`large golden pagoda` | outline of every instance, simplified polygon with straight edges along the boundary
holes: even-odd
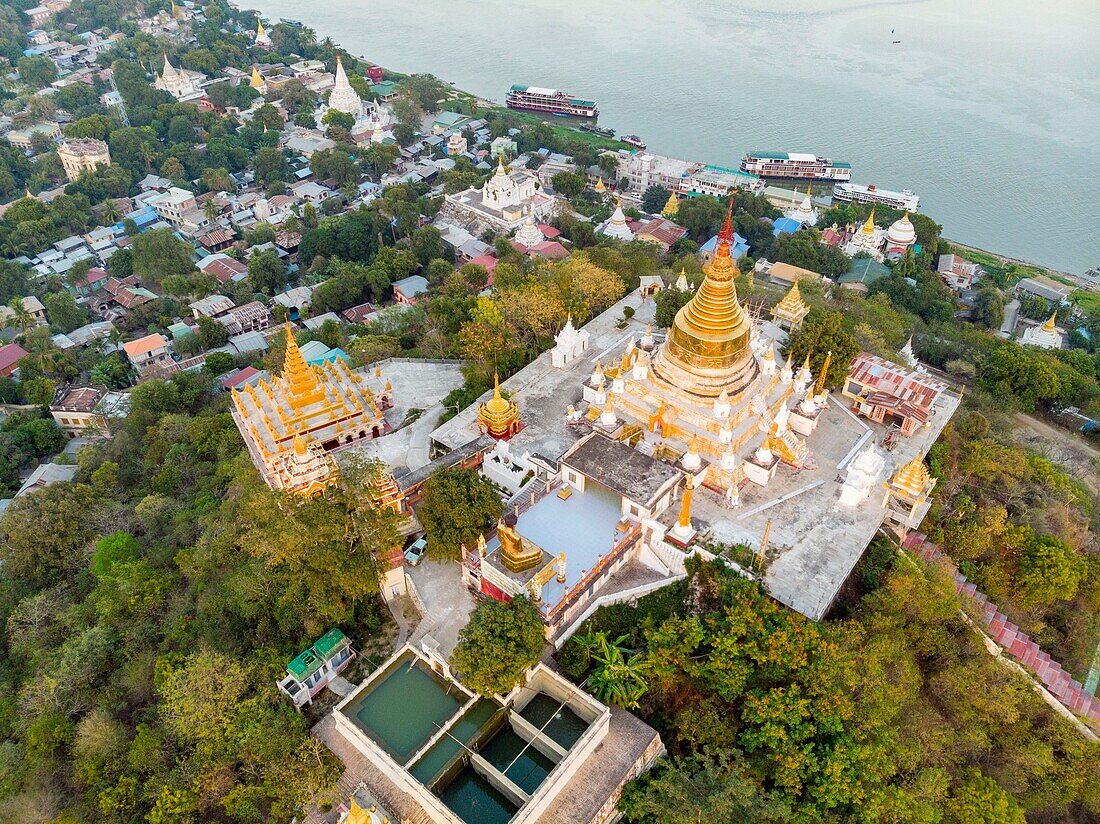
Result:
[[[672,387],[679,387],[700,398],[713,399],[724,391],[735,401],[755,378],[757,371],[750,347],[751,324],[738,300],[735,282],[740,273],[729,252],[733,233],[729,216],[719,235],[715,256],[703,267],[704,279],[692,299],[678,311],[667,337],[653,364],[654,380],[662,380]]]
[[[521,429],[521,424],[518,405],[515,401],[504,398],[501,392],[498,375],[494,375],[494,393],[492,398],[479,406],[477,416],[477,425],[480,430],[497,440],[507,440],[514,436]]]
[[[798,467],[813,465],[804,440],[790,430],[791,402],[809,391],[809,376],[794,377],[788,363],[781,370],[774,356],[773,342],[760,337],[738,299],[735,280],[739,272],[729,252],[734,235],[728,214],[713,257],[704,266],[702,284],[677,314],[663,342],[654,354],[630,340],[614,367],[597,367],[584,390],[588,422],[612,436],[644,441],[646,453],[679,459],[684,470],[698,476],[699,483],[724,491],[747,479],[766,484],[779,461]],[[756,473],[747,464],[758,454],[765,468]],[[757,449],[767,441],[775,451]]]
[[[341,360],[315,365],[306,363],[288,324],[282,376],[232,391],[232,415],[248,447],[254,462],[270,487],[308,494],[318,491],[317,484],[330,482],[335,476],[335,466],[326,453],[383,434],[387,426],[380,407],[388,405],[390,389],[382,385],[380,377],[368,378],[352,370]]]

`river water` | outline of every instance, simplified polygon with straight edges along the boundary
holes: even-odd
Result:
[[[511,83],[556,87],[600,103],[600,124],[644,137],[651,151],[735,168],[745,150],[809,151],[853,163],[853,182],[917,191],[923,211],[943,224],[945,236],[1003,254],[1078,273],[1100,262],[1100,2],[1096,0],[892,0],[756,0],[750,4],[703,0],[326,0],[240,0],[267,16],[295,18],[367,60],[404,72],[430,72],[466,90],[500,101]]]

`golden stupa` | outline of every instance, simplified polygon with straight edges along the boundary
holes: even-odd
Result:
[[[909,502],[917,502],[927,498],[936,482],[918,454],[901,468],[889,482],[889,487],[894,494]]]
[[[479,406],[477,416],[478,429],[497,440],[506,440],[512,437],[520,430],[521,426],[518,404],[514,401],[504,398],[500,390],[499,376],[494,374],[494,393],[492,398]]]
[[[250,86],[255,89],[264,88],[265,82],[256,65],[254,64],[252,68],[252,72],[250,82]]]
[[[616,367],[595,372],[585,392],[589,407],[586,417],[613,435],[621,428],[632,437],[639,434],[658,453],[682,460],[684,468],[695,474],[706,463],[706,485],[723,490],[744,481],[742,466],[769,433],[789,464],[800,468],[811,463],[805,442],[788,428],[789,402],[809,382],[795,383],[789,369],[778,370],[771,340],[758,340],[752,321],[739,301],[734,279],[740,274],[729,252],[733,238],[731,216],[727,214],[713,258],[704,265],[702,282],[689,301],[679,310],[664,340],[653,355],[630,340]],[[774,474],[771,466],[763,474]]]
[[[679,201],[675,192],[671,192],[667,201],[662,211],[663,215],[671,217],[677,214],[679,205]]]
[[[719,236],[715,256],[703,266],[704,279],[692,299],[678,311],[667,337],[653,363],[655,378],[702,398],[714,399],[724,390],[736,401],[756,376],[757,370],[750,347],[751,324],[738,300],[735,282],[740,273],[730,253],[733,231],[728,214]]]
[[[1053,333],[1056,331],[1055,326],[1057,312],[1055,310],[1050,316],[1042,325],[1042,330],[1048,333]]]
[[[801,298],[798,280],[796,279],[790,290],[772,310],[773,319],[778,323],[792,330],[797,329],[810,310]]]

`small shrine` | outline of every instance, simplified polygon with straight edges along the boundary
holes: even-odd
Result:
[[[867,500],[885,468],[885,459],[873,442],[869,442],[846,467],[844,482],[841,490],[839,502],[841,506],[855,507]]]
[[[492,398],[479,406],[477,416],[477,423],[479,431],[497,440],[512,438],[522,427],[517,403],[503,397],[500,387],[499,376],[494,375],[494,392]]]
[[[776,324],[791,331],[795,331],[800,328],[804,319],[810,310],[801,298],[798,280],[795,280],[791,288],[783,298],[772,310],[772,316]]]
[[[679,206],[679,201],[675,192],[671,192],[667,201],[662,211],[662,214],[668,217],[672,217],[677,214]]]
[[[586,352],[589,344],[590,334],[587,330],[578,330],[573,324],[571,315],[566,324],[555,339],[555,345],[551,352],[552,365],[557,368],[563,368],[572,361]]]
[[[883,505],[887,509],[886,521],[895,524],[900,533],[918,527],[931,505],[930,496],[936,482],[918,454],[901,468],[889,481],[884,484],[885,490]]]

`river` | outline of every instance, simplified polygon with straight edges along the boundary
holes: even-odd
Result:
[[[466,90],[500,101],[511,83],[556,87],[600,102],[600,124],[644,137],[653,152],[735,167],[746,150],[810,151],[853,163],[853,182],[917,191],[922,211],[943,224],[945,236],[1005,255],[1076,273],[1100,264],[1100,165],[1095,146],[1100,134],[1100,3],[1095,0],[894,0],[758,0],[750,4],[701,0],[334,0],[303,5],[292,0],[240,0],[272,18],[295,18],[367,60],[401,72],[430,72]]]

